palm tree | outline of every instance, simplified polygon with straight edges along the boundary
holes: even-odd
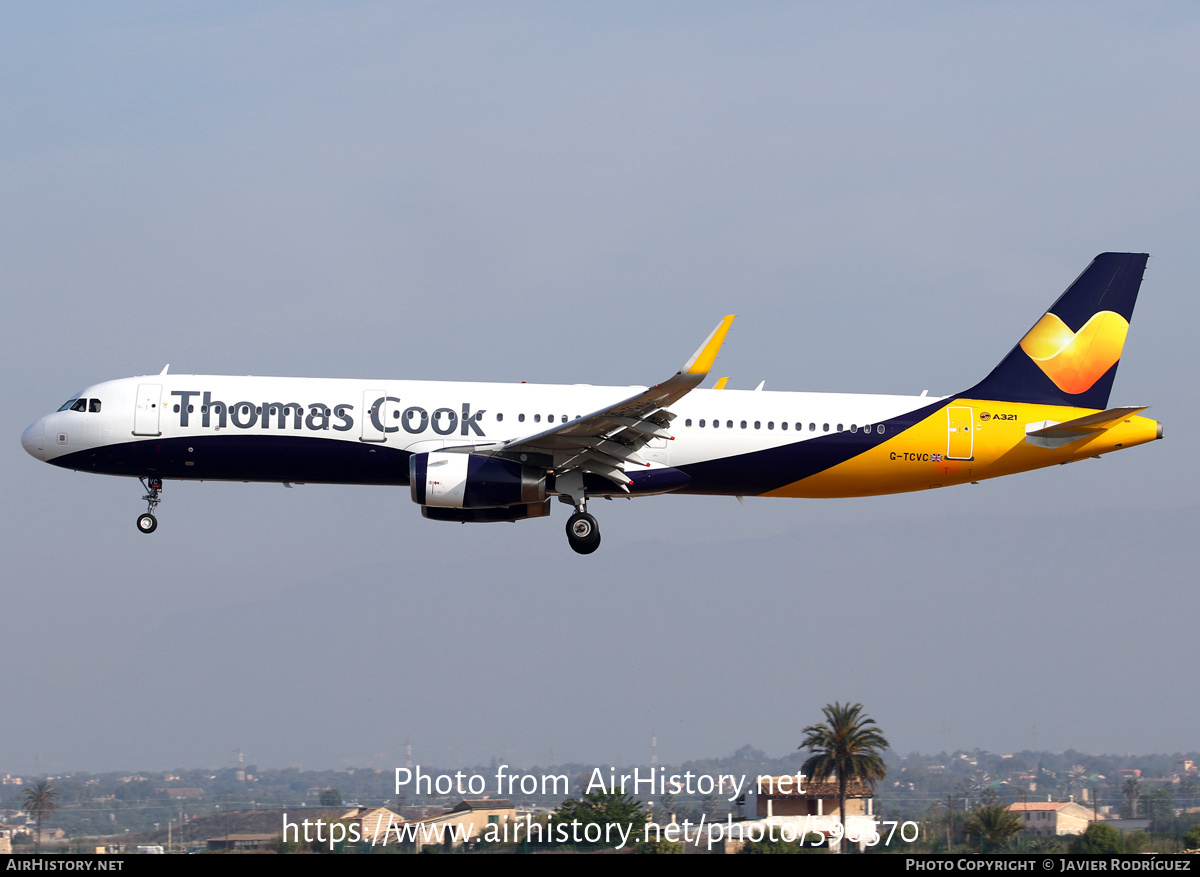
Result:
[[[982,795],[984,791],[991,781],[989,774],[985,771],[976,771],[964,778],[956,786],[957,793],[969,803],[971,798],[976,795]]]
[[[1088,780],[1088,774],[1086,769],[1081,765],[1074,765],[1070,770],[1064,782],[1065,789],[1067,797],[1072,799],[1076,792],[1082,789]]]
[[[875,726],[875,721],[862,715],[862,704],[834,704],[823,707],[826,722],[804,727],[805,738],[798,748],[811,750],[814,754],[803,763],[802,772],[816,782],[826,781],[837,776],[842,837],[846,837],[846,813],[847,787],[850,782],[856,781],[870,785],[886,776],[886,767],[880,753],[890,747],[882,733]],[[839,853],[846,847],[839,843]]]
[[[552,816],[551,824],[570,824],[577,822],[583,825],[596,824],[603,827],[602,841],[588,842],[586,846],[605,846],[610,836],[609,826],[620,826],[622,835],[628,836],[646,822],[641,802],[622,792],[614,790],[608,792],[596,791],[588,792],[580,799],[566,798]]]
[[[1193,807],[1195,805],[1197,794],[1200,793],[1200,785],[1190,778],[1182,782],[1179,788],[1181,798],[1185,801],[1190,798]]]
[[[1129,809],[1131,818],[1137,818],[1137,807],[1139,799],[1141,795],[1140,788],[1140,781],[1135,777],[1128,777],[1122,787],[1122,793],[1126,800],[1127,805]]]
[[[57,789],[49,785],[48,779],[41,779],[33,786],[24,790],[24,810],[34,818],[37,832],[35,844],[35,851],[40,853],[40,844],[43,822],[51,817],[58,808],[57,800],[58,794]]]
[[[1009,838],[1023,830],[1024,826],[1020,817],[1003,805],[991,805],[977,808],[971,811],[964,823],[964,831],[969,836],[979,838],[983,852],[993,852],[1002,850]]]

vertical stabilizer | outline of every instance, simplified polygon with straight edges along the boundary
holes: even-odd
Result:
[[[1148,257],[1148,254],[1106,253],[1098,255],[995,369],[983,381],[961,395],[968,398],[1106,409]]]

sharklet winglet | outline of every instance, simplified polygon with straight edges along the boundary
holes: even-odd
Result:
[[[681,370],[681,374],[705,376],[711,368],[736,315],[726,315],[700,347],[687,362]]]

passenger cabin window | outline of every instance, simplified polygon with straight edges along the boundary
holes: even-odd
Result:
[[[706,424],[706,423],[704,419],[700,419],[698,424],[702,429]]]
[[[828,423],[824,423],[823,426],[823,430],[824,432],[828,432],[830,428],[830,426]]]
[[[761,421],[756,421],[755,420],[754,425],[755,430],[760,430],[761,428]]]
[[[685,426],[687,427],[691,427],[692,425],[692,421],[689,417],[689,419],[685,419]]]
[[[518,421],[520,422],[524,422],[525,420],[525,413],[524,415],[523,413],[518,415]]]
[[[740,424],[740,428],[742,429],[746,429],[747,427],[747,421],[741,421]]]
[[[497,413],[496,418],[498,423],[503,421],[503,413]]]

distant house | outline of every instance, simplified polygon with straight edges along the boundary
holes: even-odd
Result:
[[[827,816],[840,818],[838,781],[815,782],[806,778],[801,785],[794,775],[780,777],[760,777],[751,784],[745,796],[742,812],[746,818],[769,818],[777,816]],[[853,781],[847,784],[847,818],[858,816],[871,816],[873,812],[873,788],[860,781]]]
[[[439,815],[409,821],[403,834],[394,830],[385,842],[390,845],[397,842],[398,835],[404,837],[406,845],[410,843],[419,851],[426,846],[438,846],[449,849],[461,846],[466,842],[478,841],[490,825],[503,826],[516,820],[516,806],[506,799],[481,798],[477,799],[464,799],[455,807]],[[382,832],[377,844],[384,845]]]
[[[205,794],[203,788],[168,788],[164,791],[170,799],[177,799],[203,798]]]
[[[403,816],[385,807],[358,807],[344,813],[339,819],[346,822],[356,823],[359,828],[359,836],[366,842],[380,842],[387,837],[393,826],[402,825],[405,821]]]
[[[259,850],[272,848],[278,844],[280,839],[280,833],[268,834],[236,833],[228,835],[210,838],[206,842],[207,849],[211,851],[222,850]]]
[[[831,846],[837,846],[833,839],[839,836],[841,829],[841,818],[838,781],[814,782],[806,779],[800,784],[795,775],[776,777],[763,776],[757,778],[739,801],[742,819],[724,827],[724,852],[738,852],[747,840],[756,840],[764,834],[799,838],[806,834],[818,834],[831,841]],[[876,823],[873,811],[873,788],[860,781],[853,781],[847,784],[846,829],[851,840],[861,847],[876,833]]]
[[[1092,810],[1073,802],[1034,802],[1030,803],[1013,803],[1008,809],[1018,815],[1022,820],[1025,834],[1039,836],[1079,835],[1084,833],[1093,818]]]

